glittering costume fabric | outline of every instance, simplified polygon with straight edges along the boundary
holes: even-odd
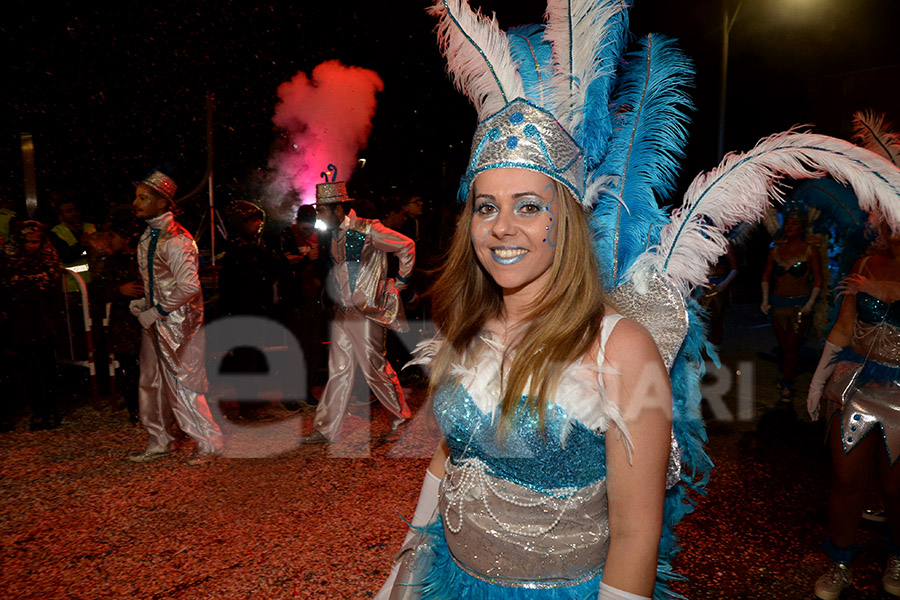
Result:
[[[385,327],[402,331],[408,330],[398,290],[387,277],[387,252],[395,253],[399,260],[399,276],[404,279],[410,276],[415,262],[415,245],[410,239],[384,226],[378,220],[360,219],[353,210],[332,235],[329,248],[332,266],[329,276],[329,289],[337,308],[332,328],[328,362],[329,378],[316,412],[314,428],[333,441],[339,438],[343,419],[350,399],[356,367],[359,365],[370,388],[382,405],[398,418],[407,418],[411,415],[395,372],[385,357],[384,345]]]
[[[567,371],[548,409],[543,432],[536,418],[523,411],[505,440],[497,440],[497,427],[503,349],[483,336],[463,359],[453,370],[455,377],[435,393],[434,413],[450,450],[447,472],[440,486],[439,521],[428,528],[413,555],[430,555],[427,573],[419,577],[398,597],[429,599],[489,598],[568,599],[596,598],[609,543],[609,527],[606,488],[606,433],[611,422],[616,423],[622,442],[632,451],[619,409],[608,399],[602,381],[603,347],[620,315],[609,315],[602,321],[600,354],[596,365],[574,364]]]
[[[141,333],[139,399],[141,421],[150,436],[147,450],[153,452],[167,451],[174,438],[171,431],[175,423],[196,442],[201,452],[218,452],[222,446],[222,437],[219,428],[213,420],[204,394],[207,387],[205,364],[204,310],[198,271],[198,255],[196,246],[190,234],[174,220],[170,211],[148,221],[149,228],[142,234],[138,248],[138,260],[148,308],[155,306],[164,315]]]
[[[900,299],[889,302],[864,291],[859,291],[856,295],[857,316],[850,344],[837,357],[838,362],[825,390],[825,397],[839,410],[842,421],[842,439],[844,451],[849,453],[861,439],[870,434],[883,436],[892,464],[900,457]]]

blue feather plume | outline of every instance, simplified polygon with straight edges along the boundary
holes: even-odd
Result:
[[[518,63],[526,98],[539,106],[544,106],[547,101],[545,97],[547,84],[551,72],[552,58],[552,47],[544,38],[544,25],[529,24],[516,27],[507,31],[507,37],[513,59]]]
[[[585,172],[589,173],[600,165],[606,153],[613,129],[610,105],[613,86],[615,81],[615,77],[599,77],[589,85],[584,106],[584,119],[581,132],[590,132],[590,135],[582,135],[580,142],[585,155]],[[609,24],[609,35],[599,57],[601,65],[609,65],[612,69],[616,68],[621,60],[628,34],[628,10],[623,10],[617,14]],[[625,4],[630,8],[630,1]]]
[[[598,235],[596,250],[600,266],[607,271],[607,287],[612,288],[621,283],[624,274],[637,256],[658,239],[658,232],[668,220],[666,212],[658,206],[673,192],[687,137],[687,119],[685,111],[694,107],[685,90],[693,84],[694,69],[690,61],[675,45],[673,40],[660,35],[652,35],[640,40],[638,48],[627,55],[613,97],[613,133],[603,162],[592,174],[593,181],[605,184],[595,203],[592,223]]]

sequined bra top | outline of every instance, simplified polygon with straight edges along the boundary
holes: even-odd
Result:
[[[859,291],[856,298],[857,320],[850,343],[852,350],[866,361],[892,367],[900,367],[900,300],[888,302],[866,292]]]
[[[857,295],[856,301],[858,318],[865,323],[873,325],[878,325],[884,322],[896,327],[900,327],[900,299],[889,303],[868,293],[860,291]]]
[[[483,336],[473,348],[478,357],[468,366],[454,365],[452,380],[439,388],[434,395],[434,414],[446,440],[454,461],[472,458],[480,459],[494,475],[539,491],[569,487],[581,487],[604,479],[606,474],[604,434],[610,422],[616,422],[624,432],[624,425],[617,407],[606,397],[599,365],[573,364],[563,376],[555,398],[548,404],[543,432],[539,426],[537,417],[523,410],[504,441],[497,440],[500,397],[500,373],[504,349]],[[601,339],[603,345],[621,315],[604,316]],[[524,396],[519,407],[524,408]],[[602,351],[598,361],[602,365]]]
[[[807,262],[805,259],[796,262],[788,267],[786,267],[777,262],[775,263],[774,270],[777,276],[789,275],[797,278],[805,276],[807,274],[808,268]]]
[[[446,542],[453,561],[471,577],[505,587],[543,588],[566,587],[599,577],[608,550],[609,530],[606,479],[605,433],[613,422],[630,452],[631,445],[620,411],[608,398],[601,379],[605,342],[621,315],[608,315],[602,320],[597,362],[581,361],[567,368],[547,409],[542,431],[536,417],[522,409],[505,439],[498,442],[497,431],[505,350],[486,334],[476,341],[451,371],[450,380],[434,395],[434,413],[450,450],[440,490],[439,511],[443,521]]]

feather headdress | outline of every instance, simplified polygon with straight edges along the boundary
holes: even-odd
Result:
[[[871,110],[856,112],[853,117],[853,140],[863,147],[881,156],[890,161],[896,166],[900,166],[900,134],[892,130],[892,123],[887,121],[884,114],[877,114]]]
[[[517,64],[512,58],[506,34],[499,27],[496,16],[490,19],[471,9],[465,0],[439,0],[428,12],[440,19],[437,31],[440,47],[447,60],[447,70],[457,88],[468,97],[475,107],[480,121],[498,112],[510,101],[523,96],[524,92]]]
[[[726,231],[738,223],[759,221],[764,214],[770,198],[779,201],[782,195],[777,183],[783,178],[804,179],[817,178],[827,174],[852,188],[864,210],[876,211],[894,226],[900,227],[900,170],[882,157],[848,142],[826,136],[791,130],[764,138],[748,153],[729,153],[713,171],[698,175],[687,190],[682,207],[673,213],[671,221],[661,232],[660,243],[642,256],[632,266],[630,278],[638,285],[653,272],[665,273],[685,296],[696,286],[705,283],[707,271],[727,249]]]
[[[606,99],[616,70],[624,32],[624,18],[629,4],[621,0],[548,0],[545,15],[546,28],[544,36],[552,48],[554,68],[549,83],[549,108],[576,139],[582,139],[584,131],[585,106],[590,105],[589,92],[598,93],[590,88],[596,84],[606,88]],[[603,133],[591,130],[591,134]]]
[[[627,4],[624,0],[552,0],[548,3],[545,27],[522,28],[506,33],[499,28],[496,18],[489,19],[471,9],[464,0],[437,0],[429,11],[440,19],[437,29],[440,47],[447,60],[447,68],[458,89],[467,95],[475,107],[480,121],[473,140],[470,161],[460,189],[460,196],[463,200],[473,179],[484,170],[511,166],[536,170],[566,185],[580,202],[586,203],[584,141],[590,146],[589,166],[600,163],[595,153],[604,149],[610,128],[608,105],[611,83],[624,44]]]
[[[674,45],[672,40],[660,35],[651,35],[639,41],[638,48],[627,55],[613,95],[613,132],[604,160],[591,174],[595,182],[603,186],[595,203],[591,224],[598,233],[597,248],[599,263],[608,270],[609,289],[617,284],[635,258],[656,242],[660,228],[668,221],[667,213],[659,206],[673,190],[687,135],[685,110],[693,106],[686,92],[693,82],[693,65]]]

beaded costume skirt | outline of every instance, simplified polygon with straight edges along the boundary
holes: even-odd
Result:
[[[465,459],[455,463],[447,461],[447,474],[441,484],[438,526],[432,524],[414,554],[418,571],[401,597],[426,600],[507,598],[544,600],[596,598],[608,547],[609,529],[605,480],[583,487],[541,492],[492,475],[484,463],[477,459]]]

